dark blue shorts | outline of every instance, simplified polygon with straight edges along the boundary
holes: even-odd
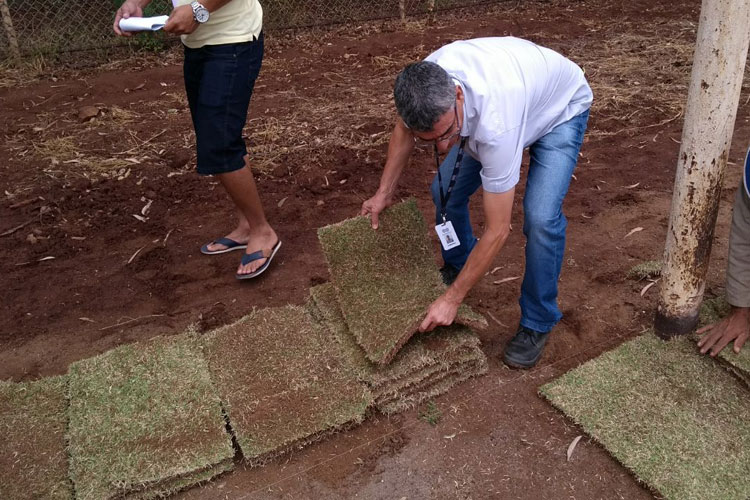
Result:
[[[242,168],[247,151],[242,132],[246,121],[249,104],[255,81],[260,71],[264,47],[262,32],[257,40],[235,44],[209,45],[196,49],[185,47],[184,68],[184,77],[187,96],[196,135],[197,153],[197,172],[203,175],[213,175],[231,172]]]

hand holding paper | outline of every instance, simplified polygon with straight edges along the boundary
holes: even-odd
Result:
[[[121,31],[126,32],[149,31],[154,31],[162,29],[165,25],[168,19],[168,15],[161,15],[163,16],[145,17],[132,17],[119,19],[119,27]]]

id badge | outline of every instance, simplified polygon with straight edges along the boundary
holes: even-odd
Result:
[[[443,249],[447,251],[460,245],[460,242],[454,229],[451,221],[447,221],[443,223],[436,225],[435,229],[440,240],[442,245]]]

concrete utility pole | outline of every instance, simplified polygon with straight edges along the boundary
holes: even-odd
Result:
[[[11,58],[15,61],[20,61],[20,53],[18,43],[11,16],[7,0],[0,0],[0,16],[2,19],[3,27],[6,33],[8,40],[8,47]]]
[[[750,38],[750,0],[703,0],[702,4],[675,183],[655,325],[656,332],[663,337],[686,334],[695,328],[702,299],[722,184],[723,175],[727,161],[737,110]]]

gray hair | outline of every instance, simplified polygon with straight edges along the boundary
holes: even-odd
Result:
[[[407,127],[416,132],[426,132],[431,131],[438,119],[448,111],[454,105],[456,98],[455,84],[446,71],[436,63],[427,61],[408,64],[397,77],[394,86],[394,97],[397,111]]]

